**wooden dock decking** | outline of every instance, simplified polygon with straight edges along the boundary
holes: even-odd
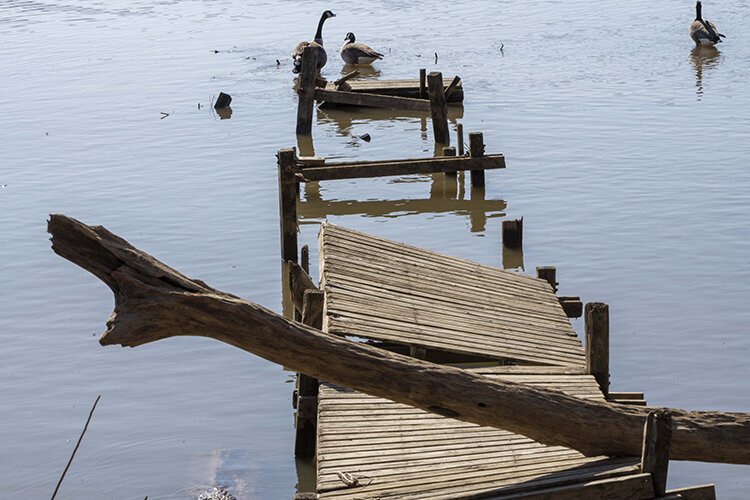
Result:
[[[523,363],[576,367],[585,367],[585,352],[550,285],[543,280],[443,255],[324,223],[320,233],[320,263],[321,287],[326,293],[325,331],[369,339],[406,344],[414,347],[500,360],[512,360]]]
[[[526,437],[499,429],[477,426],[329,384],[320,387],[318,413],[318,448],[317,471],[319,499],[409,498],[492,498],[622,476],[631,476],[639,473],[638,458],[585,457],[575,450],[542,445]],[[581,398],[604,399],[593,376],[565,369],[541,367],[537,369],[523,367],[521,373],[514,373],[516,366],[477,370],[485,376],[559,390]],[[653,496],[651,480],[631,479],[633,486],[626,491],[640,494],[629,498]]]
[[[420,79],[390,80],[364,79],[354,79],[346,82],[346,90],[357,93],[365,93],[410,98],[426,98],[426,96],[420,96]],[[464,97],[463,84],[459,82],[445,100],[449,103],[459,103],[463,101]],[[333,91],[338,89],[333,82],[328,82],[324,90]],[[445,90],[451,85],[453,78],[444,78],[443,84]]]

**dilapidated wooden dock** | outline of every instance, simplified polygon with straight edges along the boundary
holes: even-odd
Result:
[[[537,279],[379,238],[325,223],[319,235],[320,287],[315,286],[303,267],[291,265],[294,302],[305,322],[331,333],[376,343],[381,347],[437,362],[484,361],[481,365],[461,365],[487,378],[559,391],[580,399],[641,405],[646,404],[641,393],[614,393],[609,390],[608,341],[608,310],[605,304],[586,305],[586,347],[579,341],[568,320],[566,309],[556,294],[555,268],[541,268]],[[430,412],[300,375],[296,395],[298,457],[315,453],[317,486],[314,496],[321,499],[440,498],[679,498],[714,499],[713,485],[666,492],[667,458],[653,459],[651,449],[663,450],[664,431],[650,433],[643,457],[585,456],[572,448],[545,445],[513,432],[460,421],[438,411]]]

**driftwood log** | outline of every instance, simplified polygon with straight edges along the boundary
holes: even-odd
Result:
[[[286,319],[258,305],[212,288],[201,281],[184,276],[100,226],[88,226],[64,215],[51,215],[48,226],[54,251],[92,273],[108,285],[115,295],[115,309],[99,342],[103,345],[117,344],[133,347],[175,336],[201,336],[216,339],[307,375],[457,419],[516,432],[546,444],[571,447],[587,455],[640,456],[643,432],[649,409],[577,399],[560,392],[484,378],[467,371],[418,360],[338,337]],[[694,412],[672,409],[672,437],[670,454],[672,459],[745,464],[750,464],[750,413]]]

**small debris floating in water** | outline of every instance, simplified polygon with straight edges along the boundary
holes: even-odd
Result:
[[[214,108],[218,110],[224,108],[229,107],[232,101],[232,97],[230,95],[220,92],[219,96],[218,96],[214,105]]]
[[[170,116],[170,114],[165,112],[160,112],[160,113],[162,116],[161,115],[160,119],[163,119],[169,116]]]
[[[366,134],[360,136],[358,137],[366,142],[370,142],[371,141],[371,137],[369,133],[366,133]]]

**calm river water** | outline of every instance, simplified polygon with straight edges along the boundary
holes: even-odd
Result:
[[[467,94],[462,119],[466,131],[483,131],[488,152],[506,153],[508,170],[488,172],[485,199],[505,201],[505,210],[487,213],[486,225],[477,224],[470,211],[446,212],[438,183],[425,176],[324,183],[309,199],[300,241],[313,247],[321,219],[436,250],[501,267],[501,217],[525,217],[524,267],[557,265],[561,293],[611,304],[613,390],[644,391],[650,404],[705,409],[750,411],[750,168],[750,58],[749,1],[706,2],[704,12],[728,37],[720,52],[696,53],[686,31],[694,15],[692,2],[458,1],[427,5],[403,1],[329,2],[2,0],[0,4],[0,111],[0,483],[7,496],[43,499],[51,494],[97,393],[103,397],[59,498],[185,499],[213,483],[227,484],[239,498],[291,498],[297,481],[293,445],[290,373],[214,340],[181,338],[132,349],[102,348],[96,341],[112,308],[111,292],[95,278],[52,253],[45,230],[48,213],[64,213],[91,224],[101,224],[188,275],[276,310],[281,310],[275,151],[293,145],[296,106],[288,52],[298,41],[311,38],[321,11],[329,8],[338,14],[323,31],[330,57],[323,75],[334,80],[343,70],[336,52],[348,30],[388,56],[376,66],[380,78],[415,78],[420,67],[462,76]],[[433,151],[430,126],[417,117],[319,111],[313,131],[315,154],[328,157],[370,159],[429,156]],[[716,482],[721,498],[744,498],[750,490],[750,467],[675,462],[670,467],[671,486]],[[234,96],[231,119],[219,119],[209,104],[221,90]],[[355,137],[370,133],[369,144]]]

